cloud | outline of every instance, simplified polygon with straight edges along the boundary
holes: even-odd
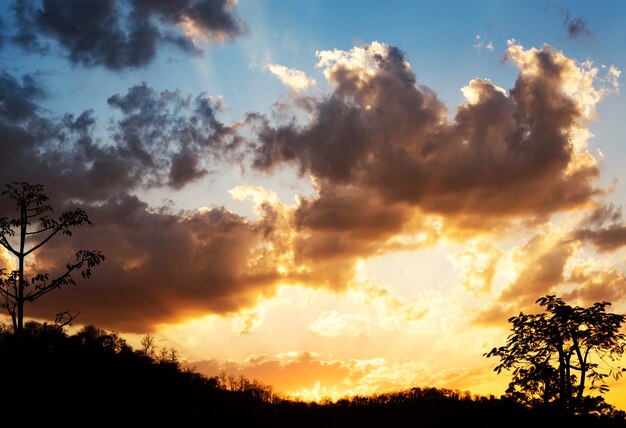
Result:
[[[597,92],[572,60],[549,48],[526,50],[513,43],[508,50],[508,58],[520,67],[520,76],[509,96],[486,80],[473,80],[467,90],[473,102],[459,107],[453,124],[446,121],[447,110],[430,89],[418,84],[401,52],[395,48],[374,44],[349,52],[318,52],[326,76],[335,86],[333,94],[319,102],[314,120],[304,128],[287,126],[262,131],[254,167],[268,170],[282,163],[295,163],[302,172],[312,174],[320,185],[320,191],[333,196],[342,189],[366,190],[386,204],[402,202],[429,212],[447,214],[461,210],[466,214],[479,213],[484,216],[513,216],[521,214],[544,214],[579,205],[596,192],[588,183],[596,178],[597,170],[588,153],[571,146],[570,135],[581,126],[580,122],[587,107],[570,93],[574,85],[589,98],[586,103],[596,102]],[[514,187],[516,198],[509,198]]]
[[[485,43],[482,36],[476,34],[475,43],[473,46],[476,50],[476,51],[480,53],[483,49],[485,49],[491,52],[495,51],[494,50],[493,42],[490,39],[489,41]]]
[[[500,301],[508,303],[516,302],[518,307],[533,304],[538,297],[549,293],[554,290],[563,280],[563,274],[567,262],[573,254],[574,250],[573,244],[567,244],[563,242],[558,234],[537,235],[525,245],[516,249],[515,256],[518,260],[518,265],[522,267],[515,281],[508,286],[501,294]]]
[[[339,360],[330,355],[325,355],[304,351],[296,351],[279,354],[252,356],[242,361],[231,360],[224,362],[214,360],[193,362],[188,365],[210,376],[215,376],[222,372],[235,377],[242,375],[249,379],[257,379],[272,385],[275,391],[281,395],[306,400],[319,400],[325,397],[337,399],[347,396],[368,395],[406,390],[416,386],[461,389],[465,390],[479,384],[492,370],[488,367],[469,368],[461,367],[441,370],[414,362],[390,362],[383,358]]]
[[[475,242],[471,242],[468,247],[449,257],[453,265],[458,269],[460,283],[466,290],[478,293],[487,293],[491,291],[495,277],[500,267],[498,264],[503,255],[503,251],[491,242],[482,240]]]
[[[581,17],[572,18],[571,13],[569,10],[563,7],[559,7],[559,9],[563,18],[563,25],[567,32],[568,36],[570,40],[592,37],[593,33],[589,30],[587,22]]]
[[[370,328],[370,321],[367,316],[360,314],[340,314],[335,310],[330,311],[324,311],[309,327],[309,331],[327,337],[333,337],[343,335],[347,335],[356,337],[363,334],[367,335]]]
[[[592,243],[600,252],[606,252],[615,250],[626,245],[626,226],[623,221],[621,205],[620,207],[610,204],[608,205],[600,205],[583,221],[581,227],[577,229],[573,232],[573,238]]]
[[[215,113],[218,108],[212,97],[202,94],[193,99],[176,91],[165,91],[158,93],[144,83],[129,89],[125,95],[116,94],[108,99],[109,106],[122,112],[122,118],[118,121],[113,137],[117,144],[117,157],[131,158],[136,162],[125,169],[132,172],[133,178],[148,186],[165,185],[178,189],[209,174],[207,162],[227,155],[237,144],[235,129],[227,126],[217,120]],[[105,169],[112,164],[106,159],[104,164],[95,163],[94,168],[101,167]],[[103,177],[111,174],[94,172]],[[114,164],[121,163],[115,159]]]
[[[535,313],[539,311],[535,300],[544,295],[555,294],[571,304],[587,306],[599,301],[621,302],[626,296],[625,288],[626,282],[624,275],[617,267],[594,261],[593,257],[585,261],[581,260],[582,249],[579,239],[589,239],[587,233],[580,234],[581,228],[574,231],[547,226],[526,243],[500,252],[498,268],[506,270],[506,261],[510,260],[513,265],[507,269],[512,270],[508,275],[498,278],[500,283],[492,292],[493,304],[480,307],[474,315],[474,322],[480,325],[504,327],[508,318],[520,312]],[[583,220],[583,224],[601,224],[607,221],[621,220],[621,210],[612,205],[600,205]],[[611,244],[606,243],[607,247],[613,248]]]
[[[18,31],[12,38],[17,44],[28,50],[43,53],[51,50],[50,42],[55,42],[71,63],[88,67],[99,66],[112,70],[144,67],[153,61],[162,45],[169,44],[189,53],[198,53],[202,50],[194,40],[201,39],[222,42],[243,34],[245,28],[239,17],[232,12],[233,1],[227,0],[184,0],[172,2],[167,0],[146,1],[136,0],[83,1],[79,0],[17,0],[14,6]]]
[[[165,187],[179,189],[212,173],[217,164],[236,155],[238,148],[237,125],[227,126],[215,117],[220,104],[203,93],[194,98],[176,91],[157,92],[144,83],[130,88],[126,94],[115,94],[107,100],[116,117],[109,122],[108,133],[98,131],[99,122],[89,109],[77,116],[66,114],[59,117],[39,107],[39,103],[46,95],[36,78],[28,75],[17,78],[3,71],[0,78],[0,155],[9,160],[0,174],[1,182],[25,181],[45,184],[49,197],[60,197],[59,204],[68,198],[77,198],[87,202],[104,201],[118,194],[141,188]]]
[[[498,285],[492,283],[491,295],[493,303],[487,306],[481,305],[477,310],[473,317],[475,323],[488,326],[504,326],[508,318],[522,311],[527,312],[536,311],[536,299],[543,295],[550,294],[556,294],[560,287],[566,280],[568,265],[577,248],[577,243],[567,239],[567,235],[558,229],[546,227],[522,245],[517,245],[505,251],[494,247],[489,251],[497,264],[495,268],[505,272],[499,272]],[[470,271],[469,279],[473,279],[473,272]],[[485,259],[489,259],[489,255],[485,255]]]
[[[586,306],[590,306],[597,302],[606,301],[616,303],[626,297],[626,277],[615,267],[605,270],[595,270],[588,266],[584,265],[579,265],[574,267],[570,275],[567,279],[567,282],[581,285],[571,291],[563,294],[562,298],[571,304],[576,304]]]
[[[555,284],[532,293],[532,277],[528,284],[528,294],[522,293],[516,296],[508,295],[492,305],[477,313],[474,318],[475,324],[491,327],[495,326],[506,327],[507,319],[520,313],[539,313],[543,310],[534,301],[541,296],[548,294],[556,294],[569,304],[587,307],[597,302],[606,301],[615,304],[623,302],[626,297],[626,276],[616,267],[611,267],[605,270],[597,269],[585,264],[577,264],[572,267],[568,275],[563,275],[563,271],[558,272],[561,262],[557,261],[551,272],[547,271],[546,276],[551,276],[552,280],[548,284]],[[538,270],[544,269],[548,262],[545,258]],[[524,277],[520,275],[520,281],[517,285],[524,282]],[[536,280],[533,284],[539,284]]]
[[[0,116],[6,120],[20,123],[29,119],[37,113],[38,109],[37,102],[45,97],[45,91],[32,75],[25,75],[18,79],[3,70],[0,74]]]
[[[204,94],[193,97],[177,91],[156,91],[143,82],[107,99],[112,114],[107,133],[95,132],[98,124],[92,112],[54,117],[37,106],[45,93],[32,77],[15,78],[5,72],[0,78],[0,155],[9,160],[1,174],[5,182],[24,181],[42,183],[60,205],[83,204],[95,225],[70,241],[61,240],[38,255],[37,266],[47,271],[64,264],[76,248],[98,248],[107,256],[106,267],[77,289],[63,290],[33,307],[32,315],[49,316],[64,308],[82,310],[82,321],[124,331],[143,332],[156,326],[210,313],[229,314],[254,306],[259,296],[272,295],[279,284],[297,284],[346,292],[354,282],[358,261],[388,252],[430,245],[442,238],[459,239],[500,232],[513,225],[536,224],[557,213],[588,205],[602,191],[595,186],[599,168],[587,150],[588,126],[603,95],[592,64],[580,64],[548,46],[530,50],[510,41],[506,56],[520,70],[516,83],[508,92],[486,79],[473,79],[463,90],[468,103],[458,106],[453,120],[433,90],[416,82],[410,65],[400,50],[377,42],[347,51],[321,51],[316,54],[333,91],[325,97],[306,97],[311,119],[305,123],[274,124],[260,114],[251,113],[231,126],[217,119],[220,104]],[[250,185],[234,188],[232,196],[253,201],[256,218],[248,220],[221,207],[207,207],[194,212],[176,212],[150,207],[131,193],[160,186],[177,190],[214,172],[220,165],[245,161],[258,171],[270,172],[291,165],[312,182],[315,194],[298,197],[293,206],[282,203],[275,194]],[[519,251],[536,265],[525,266],[517,281],[507,284],[502,303],[524,302],[558,281],[575,245],[540,239]],[[390,329],[416,324],[427,310],[379,289],[371,289],[372,301],[383,306],[376,321]],[[468,288],[494,292],[492,270],[499,260],[495,247],[489,258],[468,271]],[[350,314],[328,313],[313,329],[344,335]],[[240,334],[254,329],[261,315],[252,312],[232,323]],[[117,306],[115,317],[105,307]]]
[[[544,221],[553,214],[583,207],[603,191],[595,185],[600,171],[594,157],[587,151],[588,126],[595,116],[595,107],[606,93],[592,64],[580,64],[547,45],[539,49],[527,49],[510,40],[505,58],[520,70],[514,87],[507,92],[487,79],[473,79],[463,90],[468,102],[457,107],[453,120],[448,120],[448,109],[431,89],[417,81],[409,63],[399,49],[376,42],[348,50],[317,51],[318,64],[333,89],[329,95],[313,99],[308,122],[275,125],[260,116],[256,117],[257,142],[251,146],[253,168],[270,173],[285,166],[295,166],[302,176],[312,179],[317,195],[301,198],[294,212],[294,222],[297,232],[295,247],[298,263],[321,266],[321,272],[336,273],[326,282],[337,284],[352,276],[355,260],[397,249],[400,241],[411,242],[411,236],[424,235],[415,245],[427,245],[443,237],[459,239],[478,234],[502,231],[522,220],[528,224]]]
[[[282,83],[291,89],[296,92],[304,92],[310,86],[315,86],[316,84],[315,80],[308,78],[304,72],[277,64],[269,64],[267,67],[271,73],[277,77]]]
[[[97,248],[106,255],[105,265],[99,267],[88,281],[81,281],[80,287],[60,289],[26,310],[30,316],[49,318],[62,309],[75,309],[81,311],[80,323],[90,323],[119,331],[140,333],[150,331],[158,324],[175,322],[209,313],[227,314],[255,304],[258,296],[264,293],[271,295],[282,277],[278,270],[278,261],[268,247],[272,244],[271,217],[250,221],[221,207],[209,208],[194,212],[177,214],[151,211],[146,204],[131,196],[123,196],[109,200],[104,204],[86,208],[94,226],[75,232],[71,239],[58,238],[39,250],[34,268],[38,271],[53,272],[65,263],[78,248]],[[238,329],[241,333],[254,327],[255,315],[242,320]]]
[[[345,294],[351,302],[358,303],[362,309],[357,313],[343,313],[335,309],[323,311],[309,326],[308,330],[321,336],[328,337],[346,336],[355,337],[368,337],[380,334],[385,335],[390,332],[407,333],[418,333],[429,332],[436,327],[431,324],[438,314],[431,318],[426,317],[437,310],[431,311],[432,307],[440,305],[442,300],[441,296],[430,291],[424,292],[412,298],[407,298],[399,295],[389,288],[374,284],[369,281],[361,281],[355,280]]]
[[[431,312],[431,305],[434,306],[440,303],[440,296],[435,294],[426,292],[413,299],[408,299],[398,295],[389,288],[369,283],[360,284],[360,285],[352,291],[356,298],[368,305],[372,305],[376,309],[375,316],[375,324],[382,329],[390,331],[400,331],[404,332],[413,331],[422,331],[427,330],[431,327],[424,318]]]

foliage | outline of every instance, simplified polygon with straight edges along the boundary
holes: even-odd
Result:
[[[48,293],[63,286],[76,284],[72,274],[78,272],[85,279],[90,277],[93,268],[106,259],[100,251],[79,250],[75,255],[75,260],[66,264],[65,269],[59,276],[52,279],[48,273],[29,273],[25,267],[25,260],[58,234],[71,236],[73,227],[91,223],[85,211],[79,208],[63,212],[58,218],[52,218],[53,207],[47,203],[49,198],[44,194],[42,184],[13,183],[7,185],[7,190],[2,192],[2,196],[8,196],[14,203],[18,214],[15,218],[0,217],[0,244],[17,259],[17,268],[12,270],[0,269],[0,307],[6,310],[11,317],[14,331],[19,332],[23,330],[24,316],[24,303],[33,302]],[[58,319],[63,319],[67,325],[75,316],[64,310],[57,315]]]
[[[494,348],[484,355],[488,357],[499,357],[501,362],[493,369],[499,373],[503,370],[512,371],[512,379],[506,392],[508,397],[529,406],[550,405],[555,404],[568,411],[582,413],[594,412],[603,413],[612,411],[600,396],[585,395],[587,390],[591,394],[607,392],[609,388],[606,382],[608,377],[619,378],[625,369],[612,365],[624,352],[626,344],[625,335],[619,331],[625,319],[624,315],[605,312],[609,302],[598,302],[587,308],[569,305],[555,295],[547,295],[537,300],[538,304],[546,309],[540,314],[520,314],[508,320],[512,327],[505,346]]]
[[[478,424],[485,427],[498,426],[518,427],[556,425],[607,427],[626,427],[623,411],[601,416],[563,414],[549,409],[528,409],[513,400],[472,395],[468,392],[447,389],[421,388],[375,395],[346,397],[337,401],[325,400],[319,403],[289,400],[273,393],[272,388],[257,381],[222,373],[210,378],[186,367],[170,353],[147,355],[144,344],[155,345],[155,340],[144,342],[139,350],[134,350],[119,335],[88,325],[69,336],[60,325],[26,322],[22,336],[12,334],[9,328],[0,326],[0,366],[7,368],[21,367],[25,370],[4,370],[2,380],[4,388],[0,388],[0,426],[15,427],[61,426],[66,427],[128,427],[173,426],[182,427],[224,425],[225,421],[231,426],[320,427],[456,426]]]

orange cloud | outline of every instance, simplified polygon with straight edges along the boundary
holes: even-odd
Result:
[[[520,70],[515,86],[508,92],[486,79],[474,79],[462,90],[469,102],[458,107],[452,121],[448,121],[448,110],[431,89],[417,82],[409,64],[400,49],[375,42],[349,51],[334,50],[318,52],[319,64],[334,90],[330,95],[314,103],[310,122],[273,127],[267,120],[257,123],[258,143],[253,144],[254,168],[271,171],[285,164],[295,165],[303,175],[310,177],[318,192],[315,196],[302,198],[294,211],[295,238],[294,259],[302,265],[319,266],[317,280],[338,288],[354,275],[353,267],[356,259],[395,250],[402,246],[400,238],[426,234],[414,246],[431,243],[442,237],[464,239],[479,234],[499,232],[514,225],[536,224],[556,213],[586,206],[602,191],[595,185],[599,172],[595,158],[587,151],[588,125],[595,115],[595,107],[608,90],[598,86],[597,70],[589,63],[580,64],[549,46],[529,50],[514,42],[509,42],[506,58]],[[540,273],[535,272],[533,282],[538,284]],[[438,227],[424,227],[438,222]]]
[[[382,358],[367,360],[352,359],[348,361],[342,361],[310,352],[303,351],[280,354],[274,356],[264,355],[251,357],[243,361],[231,361],[222,362],[214,360],[189,363],[195,369],[210,376],[215,376],[222,372],[237,377],[241,375],[249,379],[255,379],[273,386],[275,391],[281,395],[308,400],[319,400],[325,397],[336,399],[344,396],[373,394],[404,390],[417,386],[441,387],[464,390],[478,386],[490,376],[491,368],[486,365],[479,367],[467,368],[463,367],[439,370],[413,362],[391,363]]]
[[[587,217],[582,223],[583,226],[574,231],[573,238],[583,241],[588,241],[594,245],[597,249],[603,252],[612,251],[626,245],[626,225],[623,224],[622,208],[610,203],[609,205],[600,205],[592,212]]]
[[[615,267],[605,271],[592,270],[587,266],[576,266],[572,271],[571,275],[567,278],[567,282],[581,285],[562,296],[565,301],[576,301],[578,305],[589,306],[596,302],[607,301],[616,303],[626,297],[626,276]]]
[[[161,101],[181,102],[180,93],[156,93],[143,84],[108,100],[124,114],[115,128],[116,149],[106,150],[90,139],[92,117],[69,118],[65,125],[79,136],[85,150],[59,155],[64,171],[82,171],[63,179],[73,183],[65,198],[88,193],[89,181],[75,178],[113,176],[122,181],[105,189],[107,195],[88,209],[95,226],[71,241],[56,241],[38,255],[39,268],[62,267],[73,248],[99,248],[108,259],[87,283],[71,290],[63,290],[32,307],[32,315],[46,317],[64,308],[83,310],[82,321],[126,331],[143,332],[157,325],[211,313],[224,314],[255,306],[261,296],[272,295],[279,284],[297,284],[346,291],[355,278],[357,261],[392,251],[429,245],[442,238],[458,239],[500,232],[513,225],[536,224],[554,214],[588,205],[601,191],[596,185],[598,166],[587,150],[588,126],[605,91],[595,88],[596,73],[589,63],[580,64],[552,48],[526,49],[511,41],[506,58],[520,70],[514,87],[507,92],[487,79],[473,79],[463,90],[468,102],[458,107],[452,120],[448,120],[448,109],[431,89],[419,83],[401,50],[378,42],[352,49],[318,52],[319,64],[333,89],[327,97],[305,98],[310,120],[303,124],[274,125],[257,113],[230,127],[214,119],[215,106],[200,97],[180,122],[173,107],[163,113],[158,107]],[[147,186],[168,186],[177,189],[209,173],[204,157],[224,162],[251,156],[253,168],[270,172],[285,165],[295,165],[302,175],[310,178],[316,193],[287,206],[265,190],[246,185],[233,190],[232,197],[252,200],[257,218],[248,219],[216,206],[188,214],[151,210],[136,197],[120,196],[143,183]],[[536,241],[519,250],[529,262],[502,294],[501,303],[527,302],[561,282],[563,269],[574,248],[573,243]],[[495,248],[484,261],[474,257],[465,286],[490,291],[499,254]],[[183,139],[177,150],[171,150],[181,123],[198,125],[200,139]],[[253,315],[241,320],[240,332],[255,328]],[[80,168],[70,168],[69,159],[90,155]],[[150,137],[167,122],[167,135],[156,140]],[[418,319],[422,312],[414,307],[407,314]],[[130,169],[119,166],[122,159],[131,160]],[[53,174],[47,168],[35,168],[47,177]],[[30,159],[25,153],[16,165]]]
[[[227,313],[255,304],[259,295],[263,293],[271,294],[283,276],[278,270],[279,262],[271,248],[273,244],[272,220],[266,217],[251,221],[218,207],[183,215],[147,211],[147,205],[134,197],[126,196],[88,210],[94,226],[75,233],[72,239],[57,239],[41,249],[37,257],[37,270],[54,271],[55,267],[62,266],[77,248],[98,248],[107,256],[104,264],[96,269],[90,279],[81,283],[79,287],[59,290],[26,310],[33,316],[52,317],[56,311],[69,308],[81,310],[81,323],[91,323],[126,332],[149,332],[154,325],[209,313]]]

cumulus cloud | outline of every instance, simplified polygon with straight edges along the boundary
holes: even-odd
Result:
[[[38,52],[51,51],[51,42],[55,43],[73,64],[88,66],[102,66],[111,70],[144,67],[153,61],[162,45],[168,44],[189,53],[200,53],[202,48],[194,41],[198,38],[220,42],[234,38],[244,31],[244,24],[232,10],[234,2],[230,0],[184,0],[172,2],[167,0],[110,0],[106,1],[92,0],[16,0],[14,7],[19,31],[13,36],[13,40],[25,49]]]
[[[239,141],[236,132],[237,125],[230,127],[215,118],[219,103],[202,93],[194,98],[176,91],[157,92],[144,83],[130,88],[126,94],[115,94],[107,102],[117,117],[110,122],[110,134],[94,132],[99,123],[90,109],[77,116],[68,114],[56,116],[40,108],[39,103],[46,95],[36,79],[27,75],[18,79],[3,71],[0,78],[0,155],[12,161],[7,163],[0,174],[1,182],[25,181],[45,184],[50,196],[59,196],[62,201],[68,198],[78,198],[84,201],[103,201],[138,188],[167,187],[178,189],[211,173],[216,164],[236,154]]]
[[[381,330],[386,334],[392,331],[405,333],[432,331],[431,319],[426,319],[431,307],[441,304],[441,296],[428,292],[423,293],[411,299],[399,295],[389,288],[374,284],[370,282],[356,282],[352,283],[347,295],[349,299],[362,305],[362,310],[358,313],[343,313],[334,309],[322,312],[318,317],[307,329],[312,332],[321,336],[329,337],[344,336],[358,337],[379,334]]]
[[[386,330],[395,331],[423,331],[429,328],[428,323],[423,322],[425,317],[430,311],[429,305],[437,305],[440,296],[432,295],[425,293],[414,299],[410,299],[397,295],[390,288],[368,283],[358,285],[359,287],[352,291],[356,298],[363,301],[365,304],[373,306],[376,310],[376,325]]]
[[[145,185],[167,185],[175,189],[180,189],[190,182],[198,180],[209,173],[207,161],[224,156],[237,145],[237,138],[233,136],[235,130],[221,123],[215,116],[217,105],[212,97],[202,94],[193,99],[178,92],[165,91],[158,93],[144,83],[130,88],[125,95],[116,94],[108,99],[109,106],[119,110],[123,116],[117,123],[114,139],[118,144],[118,156],[135,160],[126,169]],[[112,164],[119,165],[119,158],[110,163],[105,159],[103,165],[96,161],[94,168],[101,167],[105,169]],[[98,175],[110,176],[105,172]]]
[[[51,294],[47,302],[34,305],[34,315],[47,316],[60,308],[82,309],[84,321],[124,331],[142,332],[158,324],[210,313],[228,314],[254,305],[259,295],[271,295],[279,284],[297,284],[346,291],[354,281],[358,261],[387,252],[430,245],[443,237],[458,239],[501,230],[526,220],[533,225],[555,213],[585,206],[602,191],[595,186],[599,168],[587,149],[588,129],[598,103],[607,92],[597,86],[597,73],[591,63],[580,64],[551,48],[527,49],[510,41],[506,56],[520,71],[514,87],[508,91],[485,79],[474,79],[462,90],[468,102],[457,107],[453,120],[433,90],[419,83],[401,50],[376,42],[347,51],[319,51],[319,64],[333,89],[327,96],[307,99],[308,123],[274,124],[261,115],[252,113],[233,126],[217,120],[219,104],[203,93],[195,98],[177,91],[157,91],[142,83],[107,99],[113,115],[107,135],[95,138],[97,122],[91,112],[54,118],[44,115],[37,103],[45,94],[32,77],[15,78],[4,72],[0,79],[0,155],[10,160],[0,175],[6,181],[42,182],[59,201],[84,203],[95,225],[84,236],[52,245],[37,258],[38,267],[49,271],[67,262],[58,258],[76,248],[99,248],[107,257],[106,266],[83,286]],[[209,207],[189,214],[151,208],[130,193],[139,189],[164,187],[176,190],[211,173],[220,162],[241,162],[246,155],[254,169],[269,172],[291,165],[312,182],[316,194],[299,197],[293,205],[283,204],[274,194],[256,186],[233,188],[232,197],[253,201],[256,219],[243,218],[221,207]],[[564,264],[572,253],[574,244],[539,239],[520,249],[521,257],[535,262],[521,269],[519,279],[506,286],[500,303],[526,302],[562,279]],[[426,308],[406,302],[378,287],[367,291],[384,308],[378,321],[392,329],[425,316]],[[465,286],[475,291],[493,292],[493,270],[501,255],[493,247],[485,260],[472,259],[477,252],[460,255],[476,262]],[[313,330],[345,334],[350,314],[328,313]],[[254,329],[261,316],[252,312],[232,324],[240,334]],[[114,317],[105,307],[117,307]]]
[[[510,40],[505,58],[520,70],[514,87],[507,91],[486,79],[474,79],[462,90],[468,102],[457,107],[453,120],[448,120],[448,109],[431,89],[417,81],[409,63],[399,49],[376,42],[348,50],[317,51],[318,65],[333,88],[330,95],[314,100],[309,122],[275,125],[257,116],[258,141],[252,148],[254,169],[271,172],[285,165],[295,166],[303,176],[310,177],[317,191],[316,195],[303,198],[295,209],[296,257],[311,263],[333,263],[338,269],[323,269],[344,274],[329,279],[332,284],[352,275],[355,259],[391,250],[399,237],[427,233],[416,245],[432,242],[442,236],[459,237],[502,230],[520,219],[542,221],[554,213],[581,207],[603,192],[595,185],[599,172],[595,158],[587,151],[588,125],[594,118],[596,105],[607,92],[597,77],[597,68],[588,63],[578,63],[549,46],[528,49]]]
[[[304,92],[310,86],[316,86],[316,81],[310,78],[302,71],[277,64],[269,64],[267,67],[269,71],[281,81],[285,85],[296,92]]]
[[[190,317],[213,313],[226,314],[254,304],[260,293],[272,294],[274,285],[281,279],[273,253],[267,249],[273,241],[267,218],[250,221],[221,207],[181,214],[154,212],[135,197],[127,196],[112,199],[103,205],[88,207],[93,226],[75,233],[72,238],[52,241],[37,254],[35,270],[53,272],[66,262],[65,258],[78,248],[98,248],[107,258],[103,267],[81,286],[52,293],[28,310],[32,316],[51,317],[61,308],[81,309],[81,322],[99,325],[119,331],[139,333],[152,330],[156,324],[177,322]],[[241,320],[240,332],[251,329],[256,320],[254,316]]]

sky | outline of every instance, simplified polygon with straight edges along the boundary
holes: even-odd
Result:
[[[350,1],[194,0],[35,0],[3,3],[0,8],[0,174],[2,183],[21,181],[42,184],[58,212],[78,205],[86,210],[93,224],[47,243],[29,261],[28,270],[56,272],[80,248],[101,250],[106,258],[89,279],[47,295],[25,309],[34,320],[52,320],[61,309],[80,311],[73,327],[90,324],[118,333],[136,347],[146,333],[154,336],[159,347],[175,347],[181,359],[202,373],[244,376],[272,386],[277,393],[306,400],[395,391],[417,386],[446,388],[501,396],[509,379],[492,371],[498,362],[483,355],[506,341],[511,315],[540,312],[536,299],[554,293],[570,304],[586,306],[605,299],[614,313],[626,313],[626,227],[623,222],[626,109],[621,72],[626,68],[626,3],[621,1],[585,2],[516,1],[376,2]],[[606,400],[626,410],[626,385],[613,381]]]

